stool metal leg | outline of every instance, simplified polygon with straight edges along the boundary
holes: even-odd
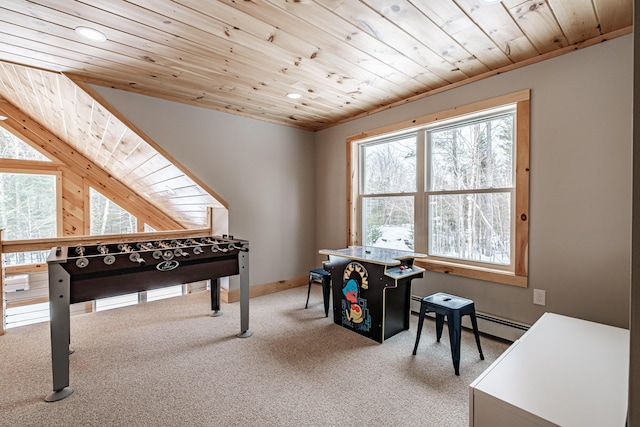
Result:
[[[305,306],[305,309],[308,308],[308,304],[309,300],[311,287],[313,279],[313,275],[311,273],[309,276],[308,288],[308,292],[307,299]]]
[[[436,314],[436,332],[437,342],[441,342],[440,341],[442,335],[444,322],[444,315],[437,313]]]
[[[426,306],[425,308],[424,303],[421,303],[421,306],[419,316],[419,320],[417,328],[416,339],[413,351],[413,355],[416,355],[417,350],[420,339],[424,321],[426,310]]]
[[[459,375],[460,356],[461,332],[461,317],[458,311],[455,311],[447,316],[450,340],[451,350],[453,361],[455,373],[457,375]]]
[[[480,355],[481,360],[484,360],[484,358],[480,342],[479,333],[475,311],[472,311],[470,314],[472,324],[476,342]]]
[[[329,277],[324,276],[322,282],[323,297],[324,303],[325,313],[325,317],[329,317],[328,316],[330,297],[331,285],[331,281],[330,277]]]

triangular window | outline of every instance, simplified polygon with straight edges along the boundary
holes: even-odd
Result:
[[[137,218],[93,188],[90,188],[90,234],[95,235],[133,233],[137,231]]]
[[[0,158],[9,159],[43,161],[50,162],[51,160],[29,145],[5,129],[0,126]]]

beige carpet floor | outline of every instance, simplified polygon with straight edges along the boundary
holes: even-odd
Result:
[[[236,338],[240,328],[239,303],[223,304],[223,317],[209,317],[209,292],[203,292],[119,309],[71,317],[71,342],[75,353],[70,356],[70,382],[75,391],[69,398],[49,404],[42,399],[51,391],[50,339],[48,322],[9,330],[0,340],[0,426],[413,426],[468,426],[468,387],[510,344],[485,336],[481,337],[485,360],[480,360],[472,333],[463,330],[460,376],[454,375],[448,339],[444,336],[440,343],[435,342],[435,322],[426,321],[417,355],[412,355],[418,316],[412,315],[410,330],[402,332],[380,344],[340,327],[324,316],[320,286],[313,286],[310,307],[305,310],[306,286],[251,299],[250,338]]]

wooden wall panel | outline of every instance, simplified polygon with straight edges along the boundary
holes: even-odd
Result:
[[[63,168],[62,179],[62,193],[63,223],[63,235],[67,236],[71,235],[76,236],[84,235],[84,193],[83,178],[68,168]]]

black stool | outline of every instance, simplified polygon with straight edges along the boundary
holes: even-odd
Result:
[[[307,303],[306,301],[305,310],[308,306],[311,286],[313,281],[321,282],[324,302],[325,316],[328,317],[329,305],[331,286],[331,277],[330,273],[323,268],[318,268],[310,271],[309,278],[308,288]]]
[[[461,333],[461,318],[465,315],[470,315],[474,333],[481,360],[484,360],[480,342],[474,303],[472,300],[443,293],[438,293],[422,298],[421,303],[417,333],[413,354],[415,355],[418,347],[425,315],[428,311],[436,313],[436,324],[437,342],[439,342],[442,335],[444,316],[446,316],[448,325],[453,362],[456,375],[459,375]]]

